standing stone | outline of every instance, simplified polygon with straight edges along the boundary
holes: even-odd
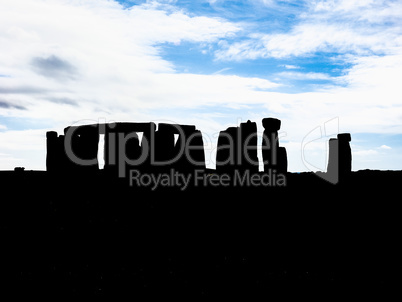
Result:
[[[196,129],[187,139],[188,144],[187,145],[189,149],[188,150],[188,157],[190,158],[187,158],[189,166],[192,170],[195,169],[205,169],[205,156],[203,140],[201,131],[197,130]]]
[[[238,150],[238,127],[230,127],[225,130],[220,132],[218,139],[217,147],[216,162],[216,170],[221,173],[233,173],[237,166]]]
[[[119,128],[118,146],[119,150],[118,159],[121,161],[125,161],[125,168],[123,175],[127,176],[131,169],[137,169],[139,164],[135,163],[141,155],[141,150],[138,136],[136,132],[130,124],[126,123],[122,123]],[[130,161],[135,162],[131,163]]]
[[[278,131],[281,125],[281,121],[277,119],[273,118],[265,118],[261,121],[264,128],[262,147],[262,151],[264,166],[264,172],[269,172],[270,168],[271,169],[277,168],[279,158],[278,157],[279,150]]]
[[[174,127],[169,124],[160,123],[158,126],[158,129],[155,134],[155,164],[157,169],[162,171],[168,170],[173,166],[176,155],[175,144],[175,138],[174,133],[175,135]]]
[[[245,171],[249,171],[252,173],[257,173],[259,169],[258,157],[257,152],[257,126],[255,122],[249,120],[245,123],[241,123],[240,126],[240,158],[239,169]]]
[[[65,139],[65,135],[58,135],[56,131],[50,131],[46,133],[47,141],[46,168],[48,172],[53,173],[62,174],[66,174],[73,169],[73,163],[69,160],[65,151],[65,144],[64,146]]]
[[[111,123],[104,125],[105,132],[104,135],[104,171],[109,175],[117,176],[118,171],[118,144],[117,139],[118,141],[118,134],[116,130],[116,123]]]
[[[337,181],[337,180],[350,174],[352,166],[352,158],[350,145],[351,137],[349,133],[342,133],[337,135],[337,139],[333,138],[329,140],[329,155],[327,171],[332,180]]]
[[[53,131],[48,131],[46,134],[47,141],[46,142],[47,147],[46,162],[46,168],[48,172],[57,172],[60,168],[58,164],[59,156],[58,144],[57,143],[58,136],[57,132]]]
[[[196,127],[192,125],[172,125],[172,129],[175,135],[178,135],[177,141],[175,142],[174,149],[174,154],[177,158],[173,164],[174,169],[184,173],[189,172],[192,170],[191,166],[186,154],[188,142],[189,137],[195,132]]]
[[[287,172],[288,164],[287,156],[287,152],[285,147],[279,147],[278,152],[278,159],[277,172],[280,173],[285,173]]]
[[[197,169],[205,169],[205,156],[203,144],[202,135],[200,131],[198,131],[194,125],[172,125],[172,129],[176,132],[174,134],[178,135],[178,138],[175,144],[174,149],[174,154],[178,159],[173,163],[173,167],[177,170],[183,173],[193,173]]]
[[[329,151],[328,162],[327,173],[329,173],[329,174],[337,177],[339,172],[339,143],[338,139],[332,138],[329,141]]]
[[[57,163],[60,172],[72,171],[73,169],[73,164],[68,157],[65,151],[65,136],[63,135],[59,135],[57,139],[57,158],[58,163]]]
[[[339,170],[341,175],[349,175],[352,169],[352,160],[351,149],[350,145],[351,137],[349,133],[342,133],[337,135],[337,136],[339,143]]]
[[[144,170],[148,170],[148,172],[151,168],[152,162],[152,152],[154,152],[155,132],[156,127],[155,123],[151,122],[152,123],[148,123],[144,124],[143,130],[143,134],[141,142],[141,152],[145,153],[147,157],[143,165]]]

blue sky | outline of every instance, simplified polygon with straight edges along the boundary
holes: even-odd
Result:
[[[257,122],[258,130],[262,132],[261,118],[276,117],[282,119],[281,144],[287,148],[290,171],[325,170],[327,140],[340,132],[352,133],[353,169],[402,169],[402,96],[400,81],[402,74],[402,2],[389,0],[328,0],[296,1],[260,0],[238,1],[213,0],[193,1],[168,0],[160,1],[64,0],[2,0],[0,9],[0,169],[12,169],[16,166],[24,166],[28,169],[45,169],[45,133],[49,130],[61,131],[67,125],[103,121],[161,121],[196,125],[205,135],[208,166],[213,167],[214,148],[219,131],[249,120]],[[331,131],[318,131],[330,127]]]

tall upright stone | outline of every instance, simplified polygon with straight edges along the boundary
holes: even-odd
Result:
[[[174,163],[178,160],[176,152],[178,148],[175,148],[175,132],[177,132],[171,124],[160,123],[157,130],[155,134],[154,153],[155,151],[155,163],[154,161],[155,168],[163,171],[168,170],[172,168]]]
[[[350,145],[351,137],[350,133],[342,133],[337,135],[337,136],[339,143],[339,151],[340,155],[339,160],[339,168],[341,175],[349,175],[352,169],[352,158],[351,149]]]
[[[196,130],[196,127],[192,125],[175,125],[174,129],[175,131],[174,135],[178,135],[177,140],[174,147],[174,154],[178,157],[174,164],[175,169],[180,171],[184,173],[186,172],[190,172],[193,168],[189,160],[189,156],[188,151],[189,140],[193,134]]]
[[[117,157],[117,164],[119,171],[119,176],[127,176],[131,169],[137,169],[139,165],[136,161],[140,157],[141,151],[139,139],[137,133],[134,128],[130,123],[118,123],[114,130],[117,131],[117,148],[118,152]],[[125,171],[121,171],[122,168]]]
[[[117,123],[111,123],[103,125],[104,131],[104,170],[108,176],[109,175],[116,176],[118,172],[118,129],[116,129]]]
[[[352,169],[352,157],[350,145],[351,137],[349,133],[342,133],[337,135],[337,139],[333,138],[329,140],[329,156],[328,161],[327,172],[331,178],[332,181],[335,182],[349,175]]]
[[[221,173],[232,173],[236,170],[237,166],[238,158],[238,133],[239,135],[238,127],[230,127],[223,131],[220,131],[217,144],[216,163],[216,170]]]
[[[196,130],[190,134],[187,138],[187,142],[186,149],[187,147],[186,155],[186,159],[188,167],[192,170],[194,169],[203,170],[206,168],[205,163],[205,156],[203,140],[201,131],[197,130]]]
[[[277,172],[280,173],[286,173],[288,169],[288,163],[287,156],[287,152],[285,147],[279,147],[278,151],[278,155]]]
[[[330,138],[332,139],[329,139],[329,147],[328,160],[327,173],[332,176],[331,180],[332,179],[336,182],[337,182],[339,173],[339,143],[338,139],[334,138]]]
[[[73,164],[70,159],[69,159],[65,150],[65,136],[60,134],[57,138],[57,143],[56,141],[57,147],[57,164],[59,172],[61,172],[72,171],[73,167]]]
[[[257,126],[255,122],[249,120],[245,123],[241,123],[239,128],[240,134],[239,136],[240,140],[240,158],[239,169],[243,171],[249,171],[252,173],[256,173],[259,171],[259,167],[257,151]]]
[[[220,132],[217,143],[216,164],[216,170],[221,173],[227,173],[232,174],[236,171],[240,172],[241,174],[247,171],[253,173],[257,173],[259,168],[257,148],[257,128],[256,123],[249,121],[239,124],[239,127],[230,127],[225,130]]]
[[[48,131],[46,134],[46,139],[47,137],[46,143],[47,147],[46,162],[46,167],[47,171],[52,173],[56,172],[60,169],[59,160],[59,154],[60,152],[58,146],[58,136],[57,132],[53,131]]]
[[[183,173],[191,173],[196,169],[205,169],[205,157],[203,141],[201,132],[193,125],[165,124],[159,124],[158,130],[156,134],[156,154],[159,161],[165,161],[162,167],[164,170],[173,168]],[[175,138],[177,135],[177,141]]]
[[[265,118],[262,120],[262,124],[265,130],[264,129],[262,144],[262,152],[264,167],[264,172],[269,172],[270,169],[278,169],[279,151],[278,131],[281,126],[281,120],[274,118]]]
[[[142,152],[147,156],[143,165],[144,170],[148,170],[151,169],[152,162],[152,154],[154,151],[155,135],[156,127],[155,123],[151,122],[152,123],[144,123],[142,129],[142,133],[141,148],[141,152]]]

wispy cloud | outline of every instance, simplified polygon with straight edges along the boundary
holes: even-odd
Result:
[[[5,101],[0,100],[0,108],[11,109],[25,110],[26,108],[23,106],[16,104],[15,104]]]
[[[284,58],[298,56],[309,56],[316,52],[336,52],[341,53],[348,52],[355,54],[366,55],[376,53],[383,54],[393,47],[397,47],[401,46],[400,32],[393,30],[384,30],[384,28],[379,28],[376,30],[364,28],[354,28],[341,23],[327,24],[329,23],[306,22],[296,26],[289,33],[267,34],[255,34],[249,39],[231,44],[225,48],[217,51],[215,56],[220,60],[238,60],[264,58]]]
[[[229,67],[225,67],[227,68],[223,68],[213,73],[213,75],[220,74],[224,72],[233,69]]]
[[[31,64],[35,72],[39,74],[49,78],[58,80],[75,79],[78,72],[76,68],[72,64],[67,61],[62,59],[55,55],[53,55],[44,58],[40,57],[36,57],[31,60]]]
[[[275,74],[280,77],[285,78],[300,80],[331,80],[331,76],[327,74],[323,73],[311,72],[302,73],[304,72],[282,72]]]
[[[391,0],[365,1],[335,0],[327,1],[329,0],[320,0],[316,1],[311,1],[307,2],[312,12],[317,13],[314,17],[323,19],[329,17],[355,20],[359,22],[377,23],[390,22],[401,22],[400,17],[402,13],[402,6],[400,1]]]
[[[400,16],[402,12],[402,3],[398,1],[356,1],[337,0],[333,1],[313,1],[307,2],[307,10],[298,12],[298,22],[293,25],[290,30],[285,31],[280,28],[275,32],[266,33],[262,31],[250,33],[248,37],[242,41],[237,41],[216,52],[216,57],[221,60],[238,60],[262,58],[284,58],[294,56],[307,56],[317,52],[332,52],[357,54],[361,55],[374,54],[387,54],[392,48],[402,46],[401,31],[402,22]]]
[[[0,94],[7,95],[14,94],[14,103],[3,101],[1,107],[9,110],[7,114],[14,114],[11,109],[23,109],[14,104],[23,104],[27,109],[26,116],[32,118],[45,118],[67,123],[77,119],[77,115],[83,117],[90,117],[99,112],[138,112],[131,119],[140,117],[139,111],[163,104],[169,106],[182,104],[180,98],[168,105],[163,94],[155,95],[159,86],[163,92],[165,85],[180,96],[186,90],[182,83],[200,79],[189,76],[185,81],[175,82],[175,70],[172,64],[161,57],[160,49],[164,43],[178,44],[184,41],[196,43],[212,43],[222,38],[230,37],[240,30],[240,26],[217,17],[193,16],[167,2],[168,10],[163,10],[160,5],[153,6],[150,2],[143,5],[136,5],[125,9],[116,2],[103,0],[73,1],[35,1],[23,0],[18,3],[11,1],[6,1],[1,4],[0,17],[2,54],[0,58],[0,65],[9,77],[0,77]],[[80,105],[80,115],[72,108],[55,109],[64,105]],[[249,78],[245,78],[243,87],[251,87]],[[267,87],[266,82],[262,81],[258,86]],[[66,83],[66,80],[75,80],[74,84]],[[24,16],[17,19],[11,16]],[[150,101],[150,96],[154,96],[154,100]],[[239,84],[240,78],[234,82]]]
[[[291,65],[286,64],[282,66],[285,67],[287,69],[300,69],[300,66],[292,65]]]
[[[74,106],[78,106],[78,102],[75,100],[69,98],[63,97],[52,97],[47,99],[49,100],[49,101],[54,103],[61,104],[65,104]]]

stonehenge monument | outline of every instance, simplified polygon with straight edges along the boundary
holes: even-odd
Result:
[[[98,153],[100,135],[104,135],[104,173],[124,178],[127,171],[134,168],[144,171],[165,171],[171,169],[190,173],[197,169],[206,169],[203,138],[201,132],[193,125],[185,125],[160,123],[157,128],[156,123],[135,123],[123,122],[119,123],[97,124],[65,127],[63,135],[59,135],[54,131],[46,132],[47,144],[47,152],[46,163],[47,171],[54,173],[91,173],[99,170]],[[249,120],[236,127],[230,127],[220,132],[217,143],[216,162],[216,171],[220,173],[249,172],[258,174],[259,168],[257,128],[256,123]],[[274,118],[265,118],[261,121],[264,128],[262,140],[262,156],[264,172],[275,171],[279,173],[286,173],[288,168],[287,152],[286,148],[279,146],[278,132],[281,126],[281,120]],[[352,169],[352,158],[350,145],[351,137],[349,133],[341,133],[329,140],[329,156],[327,170],[327,174],[342,177],[349,174]]]

